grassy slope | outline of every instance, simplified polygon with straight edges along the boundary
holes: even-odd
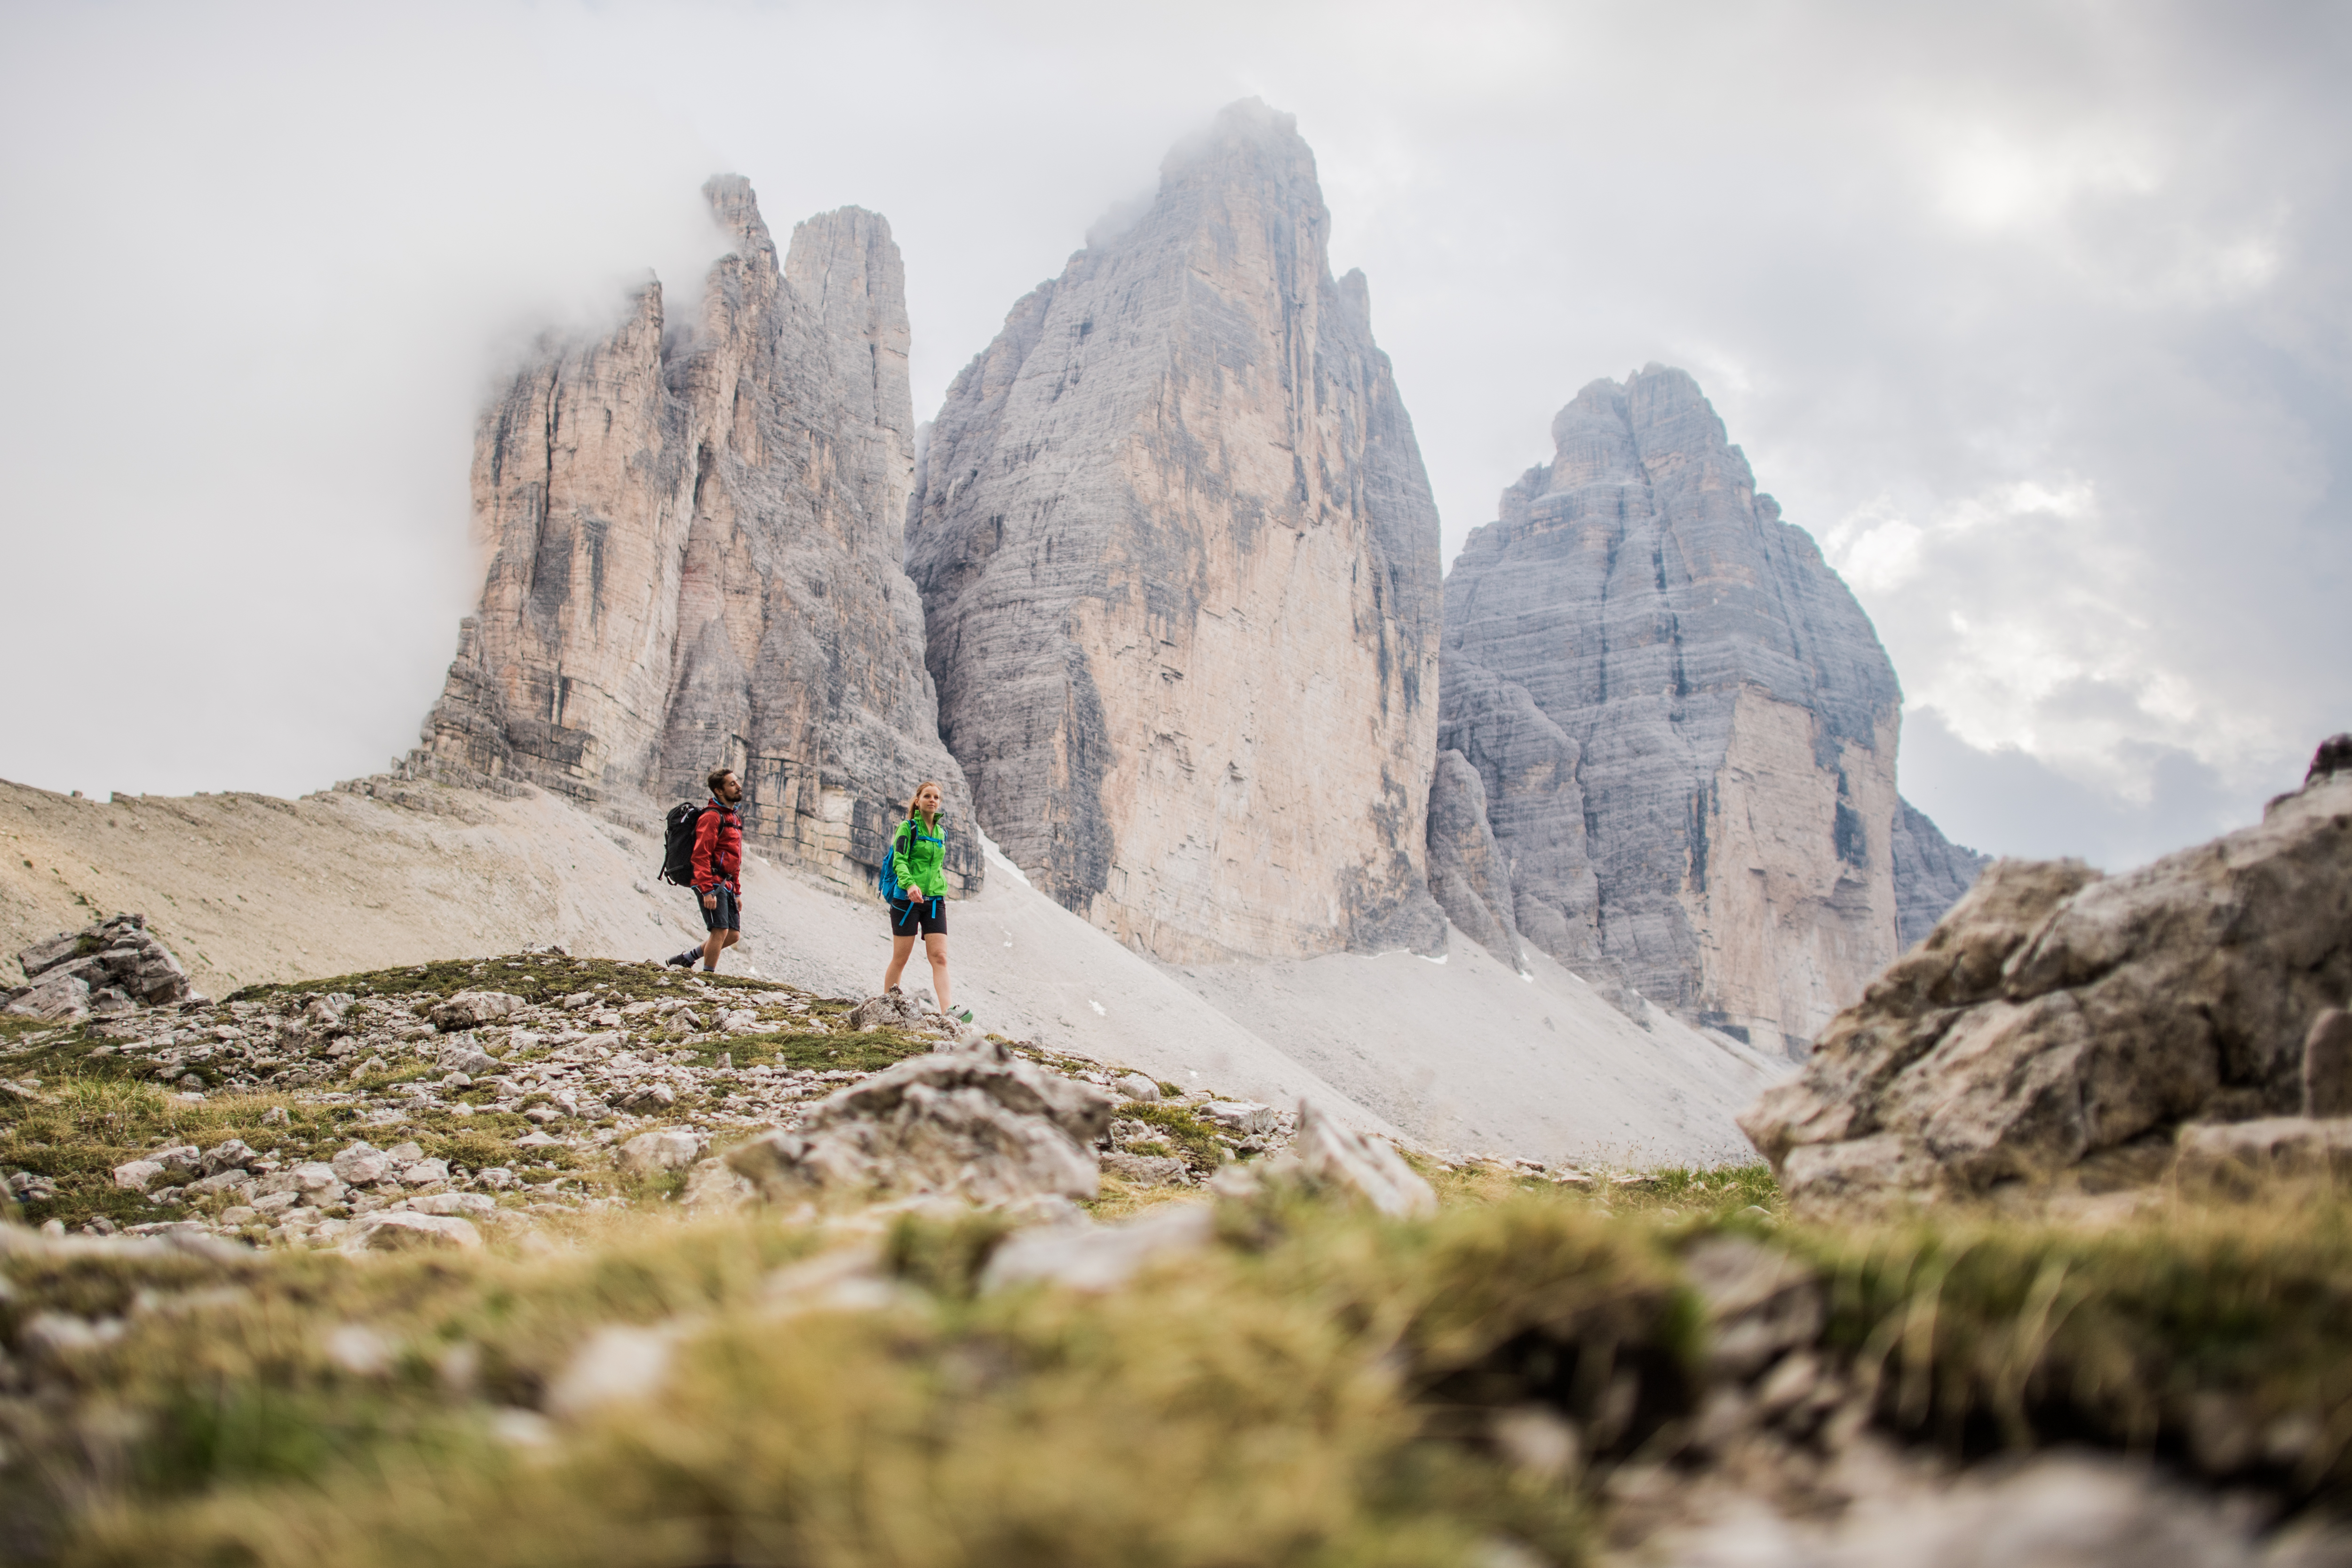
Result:
[[[1565,1409],[1584,1432],[1596,1471],[1655,1446],[1698,1401],[1701,1338],[1675,1258],[1696,1237],[1728,1231],[1766,1237],[1815,1268],[1833,1303],[1824,1345],[1877,1382],[1880,1424],[1962,1453],[2064,1441],[2159,1454],[2180,1452],[2200,1399],[2239,1402],[2264,1432],[2292,1422],[2318,1436],[2291,1466],[2249,1460],[2249,1478],[2305,1500],[2338,1498],[2352,1474],[2352,1229],[2338,1201],[2279,1213],[2193,1212],[2099,1234],[1950,1226],[1843,1233],[1776,1225],[1727,1205],[1753,1194],[1749,1178],[1624,1212],[1488,1173],[1457,1180],[1435,1220],[1388,1223],[1296,1198],[1226,1211],[1223,1245],[1108,1298],[1029,1290],[975,1300],[970,1285],[1002,1226],[900,1218],[884,1250],[906,1289],[898,1306],[772,1320],[760,1309],[767,1272],[841,1238],[772,1218],[581,1217],[562,1252],[368,1260],[302,1253],[215,1262],[179,1255],[7,1258],[4,1317],[15,1354],[40,1357],[26,1329],[43,1310],[124,1324],[119,1338],[48,1359],[104,1406],[8,1401],[5,1516],[66,1533],[76,1562],[652,1564],[697,1562],[1328,1563],[1453,1562],[1496,1532],[1567,1563],[1590,1542],[1588,1492],[1510,1471],[1479,1442],[1486,1412],[1539,1400]],[[696,1324],[660,1396],[566,1425],[522,1419],[593,1327],[683,1319]]]
[[[1443,1198],[1434,1220],[1389,1223],[1291,1196],[1223,1211],[1223,1245],[1108,1298],[971,1290],[1002,1222],[898,1219],[884,1251],[903,1291],[894,1307],[774,1319],[761,1309],[770,1272],[845,1235],[764,1214],[694,1220],[656,1200],[630,1213],[559,1217],[478,1254],[372,1258],[139,1247],[0,1248],[0,1554],[111,1563],[1457,1563],[1499,1535],[1549,1561],[1574,1562],[1593,1541],[1590,1483],[1617,1461],[1663,1453],[1702,1394],[1702,1337],[1677,1258],[1697,1238],[1727,1232],[1768,1240],[1821,1279],[1830,1308],[1821,1348],[1874,1389],[1881,1426],[1964,1455],[2062,1441],[2181,1455],[2218,1406],[2251,1435],[2235,1471],[2287,1497],[2332,1504],[2352,1479],[2352,1209],[2334,1192],[2248,1207],[2185,1205],[2097,1233],[1958,1216],[1854,1231],[1791,1225],[1764,1170],[1664,1171],[1576,1191],[1496,1165],[1427,1169]],[[44,1080],[39,1102],[0,1105],[0,1157],[57,1176],[66,1203],[114,1203],[95,1173],[168,1134],[201,1144],[233,1133],[292,1154],[326,1152],[348,1133],[299,1096],[219,1094],[192,1104],[121,1074],[77,1030],[0,1066]],[[692,1325],[659,1397],[567,1424],[529,1415],[592,1330],[681,1321]],[[310,987],[420,1000],[490,980],[530,995],[583,984],[576,961],[500,960],[346,977]],[[1575,1485],[1509,1469],[1482,1438],[1489,1411],[1535,1402],[1566,1410],[1590,1450]],[[901,1041],[782,1033],[728,1041],[738,1056],[899,1051]],[[488,1161],[505,1120],[481,1116],[415,1132],[429,1150]],[[664,994],[659,973],[626,964],[596,973],[620,994]],[[1110,1183],[1096,1212],[1109,1218],[1166,1197]],[[1186,1117],[1160,1118],[1171,1149],[1214,1159]],[[66,1344],[50,1313],[98,1327]]]

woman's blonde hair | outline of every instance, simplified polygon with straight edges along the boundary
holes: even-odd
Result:
[[[938,816],[944,816],[944,786],[935,780],[926,780],[919,783],[910,795],[907,809],[910,819],[920,816],[915,803],[925,788],[939,790],[941,795],[941,808]]]

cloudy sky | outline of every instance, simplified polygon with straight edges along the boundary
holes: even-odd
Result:
[[[537,331],[598,324],[647,268],[681,292],[719,248],[695,191],[717,169],[749,174],[772,226],[848,202],[886,213],[908,261],[918,416],[1106,210],[1148,191],[1167,145],[1242,95],[1292,111],[1319,156],[1339,268],[1361,266],[1438,493],[1449,556],[1518,471],[1547,458],[1549,416],[1588,381],[1659,360],[1695,373],[1790,520],[1812,531],[1874,617],[1907,690],[1903,787],[1957,838],[1990,850],[2131,863],[2252,818],[2352,710],[2352,7],[2331,4],[775,4],[26,5],[0,5],[0,282],[17,321],[0,401],[2,777],[85,793],[318,789],[411,746],[479,579],[467,534],[467,475],[475,411]]]

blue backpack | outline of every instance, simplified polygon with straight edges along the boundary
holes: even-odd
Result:
[[[908,896],[897,878],[895,866],[896,855],[917,826],[911,818],[901,824],[894,835],[878,872],[877,888],[885,901],[896,901]],[[943,831],[940,838],[930,841],[944,843]]]

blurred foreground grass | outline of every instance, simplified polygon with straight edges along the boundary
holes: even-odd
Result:
[[[1788,1223],[1759,1170],[1664,1172],[1582,1192],[1477,1165],[1437,1173],[1445,1205],[1432,1220],[1392,1223],[1293,1195],[1223,1208],[1218,1243],[1108,1295],[974,1289],[1003,1222],[899,1217],[886,1230],[638,1215],[559,1221],[560,1251],[432,1257],[5,1252],[0,1318],[18,1386],[0,1407],[5,1549],[21,1560],[153,1564],[1328,1564],[1579,1561],[1593,1539],[1592,1483],[1616,1463],[1669,1457],[1704,1393],[1705,1328],[1680,1260],[1699,1241],[1730,1236],[1786,1253],[1816,1278],[1827,1310],[1818,1348],[1871,1386],[1881,1427],[1962,1455],[2065,1442],[2195,1459],[2307,1506],[2339,1507],[2352,1467],[2352,1213],[2333,1191],[2241,1207],[2174,1202],[2097,1231],[1966,1215],[1849,1229]],[[612,1324],[667,1326],[670,1372],[656,1394],[567,1418],[545,1414],[551,1390],[592,1333]],[[890,1292],[858,1309],[780,1311],[768,1294],[779,1267],[839,1246],[878,1247]],[[1575,1461],[1538,1472],[1510,1464],[1491,1438],[1496,1417],[1536,1405],[1565,1415],[1581,1439]],[[1131,1211],[1148,1197],[1112,1186],[1101,1211]]]

